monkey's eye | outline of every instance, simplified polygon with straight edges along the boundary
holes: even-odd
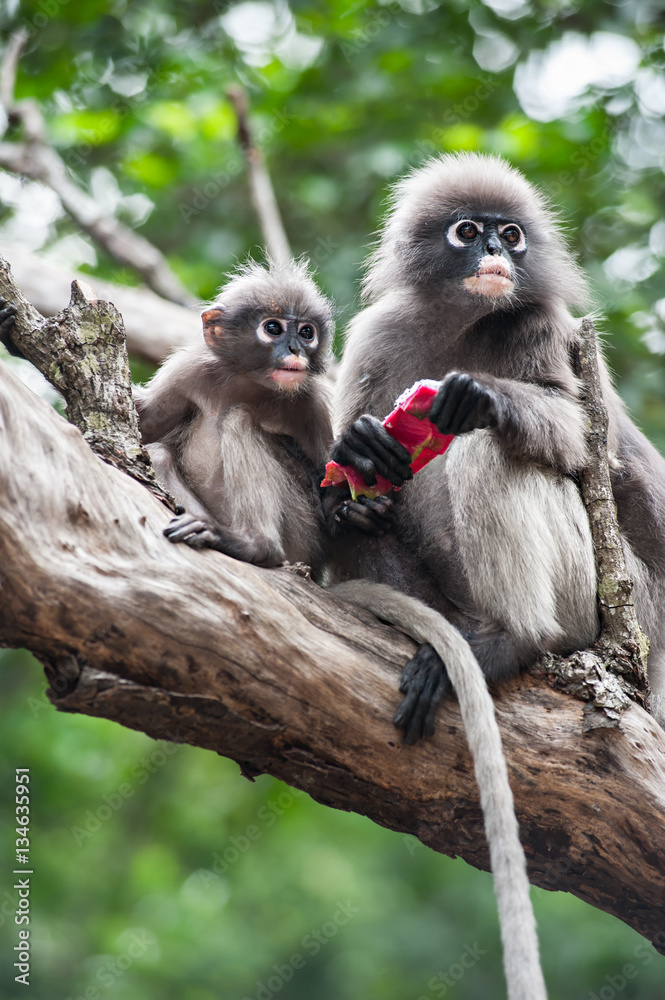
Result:
[[[526,238],[523,232],[519,226],[515,224],[508,224],[499,228],[499,233],[502,239],[513,249],[525,249],[526,245]]]
[[[482,231],[483,228],[481,223],[477,223],[471,220],[462,220],[452,224],[447,231],[447,237],[449,242],[454,246],[460,247],[468,245],[473,242]]]
[[[266,320],[262,325],[265,332],[274,337],[278,337],[282,335],[283,331],[281,324],[275,320]]]
[[[473,222],[462,222],[456,229],[456,235],[463,240],[468,241],[475,239],[478,234],[478,228]]]
[[[315,338],[315,330],[313,326],[309,324],[303,324],[299,330],[299,335],[303,340],[310,341]]]

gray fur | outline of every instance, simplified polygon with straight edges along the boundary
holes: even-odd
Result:
[[[221,288],[212,305],[223,305],[230,313],[238,313],[253,308],[259,312],[274,309],[288,309],[294,314],[314,320],[323,332],[325,347],[321,355],[325,368],[330,360],[330,342],[334,326],[332,303],[320,291],[312,278],[307,259],[280,262],[269,260],[267,268],[251,259],[238,266],[228,282]]]
[[[453,215],[490,214],[523,223],[529,235],[529,280],[520,293],[520,302],[535,301],[542,297],[558,300],[561,294],[552,280],[552,266],[565,291],[565,302],[571,306],[585,307],[588,297],[582,273],[570,256],[556,214],[544,197],[531,186],[522,174],[499,157],[462,153],[433,158],[395,185],[391,197],[391,208],[382,231],[379,245],[370,258],[364,289],[366,298],[373,302],[393,289],[407,286],[438,284],[437,264],[418,235],[422,227],[433,221]]]
[[[190,515],[216,527],[228,544],[213,545],[238,557],[272,566],[285,560],[306,562],[318,572],[323,559],[322,520],[317,485],[332,440],[327,393],[321,383],[328,362],[333,325],[331,305],[312,281],[305,262],[290,262],[266,267],[250,262],[241,266],[211,305],[222,310],[223,334],[212,347],[205,342],[174,352],[146,386],[134,390],[144,443],[148,446],[158,477]],[[258,343],[255,332],[259,317],[293,315],[317,324],[320,346],[310,354],[308,376],[302,387],[285,393],[272,386],[265,370],[270,349]]]
[[[365,607],[381,618],[403,629],[417,641],[431,643],[448,667],[449,674],[458,697],[479,789],[501,926],[504,962],[509,1000],[546,1000],[546,990],[540,965],[536,925],[531,902],[525,855],[521,844],[501,739],[492,702],[480,666],[460,633],[441,616],[420,602],[397,593],[388,587],[362,579],[341,584],[332,589],[336,595]]]
[[[397,184],[379,245],[371,257],[364,291],[369,305],[351,322],[339,378],[335,420],[340,432],[365,411],[382,419],[402,391],[419,378],[442,379],[451,371],[467,372],[498,394],[498,426],[458,436],[445,456],[435,460],[398,493],[399,534],[387,544],[361,538],[340,539],[331,570],[332,580],[368,575],[417,595],[476,638],[470,643],[488,677],[503,677],[521,668],[547,648],[565,654],[593,641],[598,631],[594,559],[586,515],[572,479],[586,459],[585,420],[569,356],[579,332],[571,311],[586,304],[585,285],[549,206],[518,172],[496,157],[465,154],[433,159]],[[665,724],[665,616],[662,612],[665,583],[665,463],[626,415],[601,359],[601,372],[609,415],[610,464],[620,520],[635,581],[635,601],[651,640],[650,673],[655,715]],[[484,213],[521,223],[528,236],[528,249],[511,294],[499,300],[464,294],[437,259],[436,234],[449,217],[476,217]]]

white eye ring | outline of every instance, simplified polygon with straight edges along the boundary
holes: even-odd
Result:
[[[446,235],[449,243],[456,247],[466,247],[470,245],[470,241],[464,240],[457,235],[457,231],[461,225],[466,223],[474,226],[479,233],[483,233],[483,224],[470,219],[460,219],[452,224],[448,229]]]
[[[506,223],[498,226],[498,232],[500,236],[503,236],[504,232],[510,228],[516,229],[520,235],[520,240],[516,243],[507,243],[507,245],[511,251],[520,251],[526,249],[526,237],[521,227],[516,223]]]
[[[272,344],[279,335],[277,334],[271,334],[265,329],[266,323],[278,323],[283,334],[284,330],[282,322],[275,317],[267,317],[257,326],[256,334],[259,341],[265,344]]]
[[[310,321],[304,321],[298,324],[298,334],[309,349],[314,348],[318,346],[319,337],[317,325]],[[301,332],[304,327],[309,327],[312,331],[312,337],[309,339],[301,336]]]

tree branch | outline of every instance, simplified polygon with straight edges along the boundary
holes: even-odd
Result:
[[[4,110],[8,120],[14,96],[15,85],[18,66],[22,52],[29,37],[28,33],[24,28],[12,33],[9,39],[0,66],[0,106]]]
[[[413,834],[436,850],[463,857],[478,868],[489,866],[481,813],[458,705],[451,699],[442,710],[436,738],[414,748],[402,745],[391,722],[397,706],[399,672],[415,646],[408,638],[287,570],[263,570],[211,551],[202,553],[171,544],[161,535],[169,514],[141,485],[95,457],[78,431],[32,394],[0,363],[0,563],[2,570],[0,642],[28,648],[45,662],[51,682],[50,696],[58,708],[112,719],[155,736],[204,746],[237,760],[247,775],[270,772],[332,806],[362,812],[386,827]],[[582,704],[524,675],[493,690],[532,882],[548,888],[566,890],[628,922],[662,949],[665,923],[665,733],[637,704],[622,713],[616,729],[585,732]]]
[[[155,364],[160,364],[173,349],[187,345],[201,337],[201,321],[198,311],[167,301],[145,287],[137,288],[121,285],[55,266],[51,261],[18,245],[3,242],[3,254],[11,264],[13,274],[30,302],[44,316],[49,317],[59,312],[68,300],[72,279],[90,282],[99,297],[115,304],[124,319],[127,338],[127,347],[130,355]]]
[[[157,294],[168,300],[184,305],[192,305],[195,299],[173,272],[165,258],[157,248],[112,216],[104,215],[94,200],[71,180],[64,162],[55,150],[48,144],[46,126],[38,104],[34,100],[14,101],[13,87],[18,59],[24,40],[21,31],[11,37],[6,55],[10,57],[9,66],[3,77],[0,92],[8,119],[23,126],[25,137],[24,142],[0,142],[0,166],[12,172],[42,183],[51,188],[58,196],[64,208],[77,225],[116,260],[134,269]]]
[[[599,373],[597,339],[594,324],[589,317],[582,322],[580,344],[574,360],[577,373],[582,379],[584,390],[584,404],[589,420],[588,442],[591,460],[580,476],[581,492],[589,519],[596,558],[599,605],[601,620],[601,642],[610,650],[616,647],[629,653],[631,658],[626,666],[626,655],[618,657],[614,669],[623,674],[632,674],[632,679],[642,690],[647,690],[646,664],[649,644],[637,621],[632,595],[633,583],[626,569],[609,470],[607,444],[608,416],[603,398]]]
[[[649,644],[637,621],[632,596],[633,583],[626,568],[609,470],[607,446],[608,416],[602,393],[595,326],[588,317],[581,324],[579,342],[572,350],[573,368],[582,381],[583,403],[588,418],[587,441],[589,448],[589,463],[580,472],[580,489],[589,520],[597,571],[597,586],[601,628],[600,636],[592,649],[579,651],[565,658],[548,653],[544,654],[531,669],[532,674],[546,679],[553,687],[566,691],[587,702],[584,719],[584,730],[616,727],[633,700],[646,708],[649,696],[646,667]]]
[[[233,104],[238,122],[238,140],[247,160],[249,175],[250,197],[258,218],[267,250],[271,258],[280,264],[291,258],[291,251],[263,153],[253,140],[249,120],[249,106],[246,92],[240,87],[232,87],[227,90],[227,95]]]
[[[142,445],[138,419],[132,396],[129,367],[122,317],[112,304],[99,300],[88,301],[76,281],[72,282],[70,303],[62,312],[51,319],[44,319],[25,298],[12,276],[7,262],[0,256],[0,294],[16,306],[17,312],[11,338],[24,355],[64,397],[67,417],[80,430],[89,446],[106,461],[137,479],[173,508],[173,502],[157,482],[148,454]]]

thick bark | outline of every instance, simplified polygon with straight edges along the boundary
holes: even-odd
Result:
[[[22,294],[6,262],[0,256],[0,294],[17,308],[11,332],[12,341],[25,356],[64,397],[67,417],[82,433],[89,446],[106,461],[136,478],[173,507],[171,500],[156,480],[148,454],[142,445],[138,417],[132,395],[123,319],[111,303],[99,299],[87,300],[76,280],[72,283],[70,304],[53,318],[44,319]]]
[[[0,364],[0,637],[3,644],[30,648],[46,663],[57,708],[109,718],[156,736],[206,747],[237,760],[248,775],[269,772],[308,792],[320,802],[363,813],[386,827],[413,834],[432,847],[486,869],[488,860],[475,782],[457,704],[452,700],[441,710],[436,738],[415,747],[404,746],[390,722],[400,698],[397,688],[401,666],[415,648],[410,640],[288,570],[261,570],[211,551],[199,553],[169,543],[162,534],[169,512],[135,481],[96,458],[76,430],[22,386],[7,367]],[[665,912],[665,734],[637,704],[624,711],[616,728],[584,732],[584,704],[525,675],[493,691],[532,881],[547,888],[567,890],[626,921],[662,948]]]

